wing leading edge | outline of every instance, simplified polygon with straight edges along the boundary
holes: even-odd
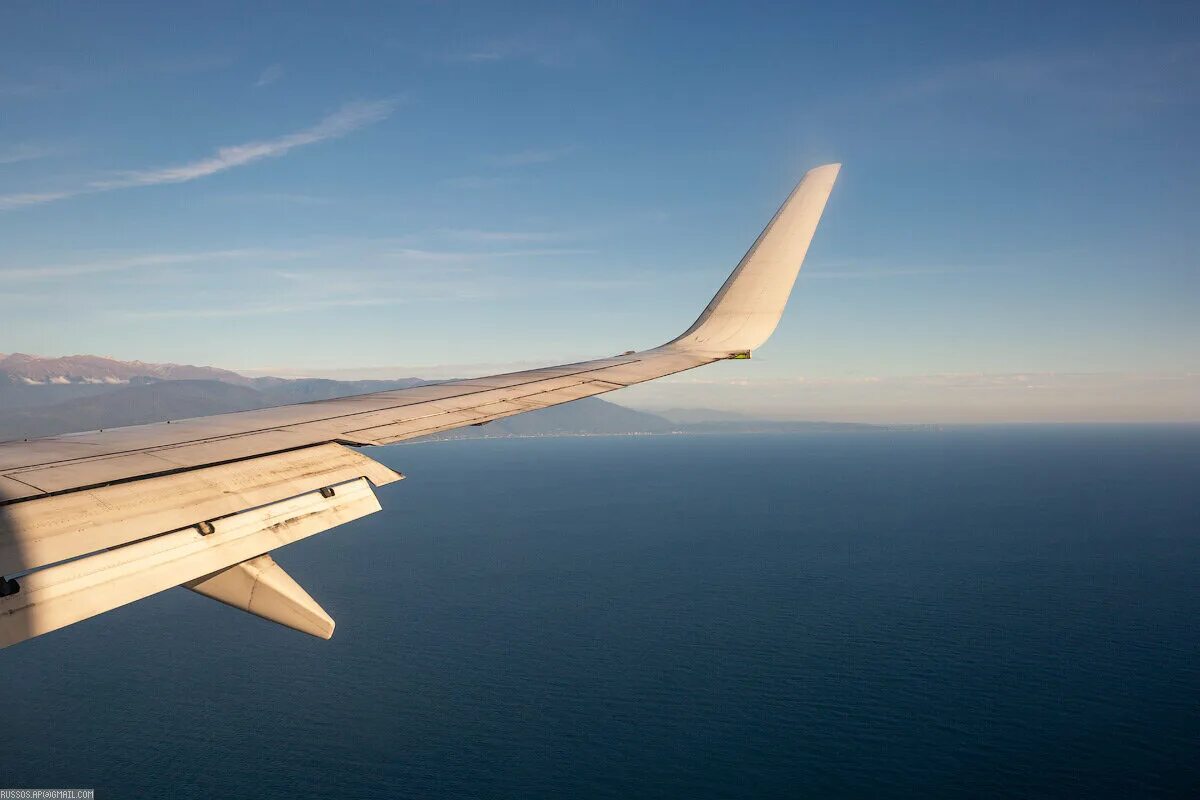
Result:
[[[274,562],[255,561],[276,547],[379,509],[370,488],[403,477],[344,447],[382,445],[496,419],[607,392],[724,359],[745,358],[768,339],[779,321],[841,165],[831,164],[808,171],[694,324],[684,334],[657,348],[587,362],[296,405],[0,444],[0,576],[10,576],[0,581],[0,646],[11,644],[180,584],[275,621],[298,618],[321,621],[291,626],[327,637],[333,622]],[[212,586],[250,585],[246,576],[281,587],[287,612],[218,596]],[[338,498],[337,485],[350,489],[354,503]]]

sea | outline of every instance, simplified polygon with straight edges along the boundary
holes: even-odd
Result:
[[[369,452],[409,477],[378,491],[385,511],[280,550],[275,557],[338,621],[326,643],[177,589],[0,652],[0,788],[93,788],[97,798],[655,798],[1200,797],[1200,426],[1009,426],[754,435],[681,435],[506,439],[412,443]]]

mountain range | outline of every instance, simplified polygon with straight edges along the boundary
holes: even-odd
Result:
[[[210,367],[125,361],[89,355],[48,358],[22,354],[0,355],[0,439],[33,438],[70,432],[131,425],[314,401],[357,394],[406,388],[429,383],[418,378],[347,381],[316,379],[249,378],[232,371]],[[441,435],[445,438],[493,436],[670,432],[674,427],[669,421],[595,398],[587,399]]]
[[[89,355],[48,358],[22,354],[0,355],[0,439],[36,438],[64,433],[180,419],[411,387],[429,382],[418,378],[348,381],[263,377],[251,378],[220,368],[124,361]],[[873,426],[827,423],[766,421],[703,409],[673,409],[662,416],[631,409],[593,397],[496,421],[482,427],[470,427],[440,434],[435,438],[695,432],[777,432],[798,430],[864,428]]]
[[[77,355],[61,357],[44,357],[25,354],[0,354],[0,385],[7,383],[15,385],[117,385],[175,380],[212,380],[241,385],[250,385],[252,380],[231,371],[217,368],[172,364],[156,364],[137,361],[123,361],[92,355]]]

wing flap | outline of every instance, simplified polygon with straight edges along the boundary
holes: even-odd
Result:
[[[0,575],[11,575],[206,521],[209,521],[363,476],[379,487],[404,477],[356,451],[332,443],[280,454],[42,498],[9,506],[0,517]]]
[[[46,633],[237,564],[312,535],[380,510],[380,505],[365,478],[338,485],[330,498],[319,490],[213,522],[208,536],[193,526],[33,572],[18,579],[19,591],[0,598],[0,648]]]

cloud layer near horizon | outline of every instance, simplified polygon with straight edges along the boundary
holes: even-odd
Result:
[[[1194,398],[1200,390],[1200,374],[1189,372],[1107,372],[943,373],[906,375],[799,376],[792,378],[760,378],[730,375],[728,370],[714,368],[636,386],[622,392],[620,403],[651,411],[700,405],[719,410],[734,411],[767,418],[879,423],[940,424],[1089,422],[1200,422]]]

